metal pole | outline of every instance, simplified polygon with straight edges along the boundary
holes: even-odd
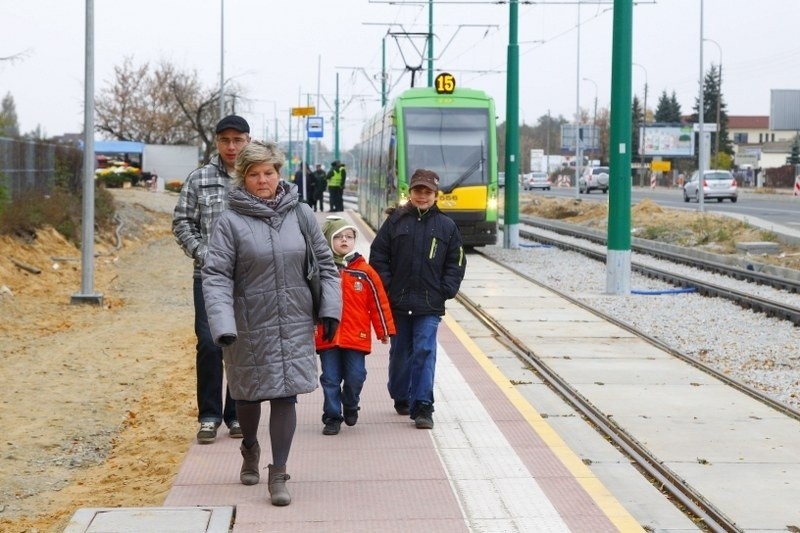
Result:
[[[428,43],[428,75],[427,77],[428,87],[433,87],[434,82],[433,69],[434,68],[433,59],[434,50],[433,45],[433,0],[428,1],[429,12]]]
[[[384,36],[382,40],[382,56],[381,79],[381,108],[385,107],[387,103],[387,83],[386,60],[386,37],[388,33]]]
[[[630,294],[631,272],[631,150],[631,94],[633,11],[633,0],[614,0],[613,21],[612,70],[611,103],[609,190],[607,272],[607,290],[608,294],[623,295]]]
[[[699,63],[699,85],[698,108],[698,127],[699,131],[698,136],[699,140],[698,145],[698,195],[699,199],[698,204],[698,208],[700,212],[704,212],[704,172],[706,167],[705,154],[704,99],[704,65],[703,52],[704,16],[704,1],[700,0],[700,40]]]
[[[321,69],[321,56],[318,56],[318,73],[317,86],[316,109],[315,114],[318,115],[320,114],[320,91]],[[315,144],[315,148],[314,161],[315,165],[319,163],[319,156],[320,140],[316,138]]]
[[[220,77],[219,94],[220,92],[219,101],[219,119],[221,120],[225,115],[224,81],[224,0],[221,0],[220,36]]]
[[[640,186],[644,186],[643,173],[646,178],[646,173],[644,170],[645,144],[646,134],[646,108],[648,88],[648,73],[646,68],[642,65],[638,63],[632,63],[632,65],[640,67],[643,71],[645,75],[644,94],[644,107],[642,115],[642,133],[641,137],[642,141],[639,145],[639,168],[638,173]]]
[[[81,292],[72,295],[71,304],[82,303],[102,304],[102,294],[94,293],[93,285],[94,277],[94,231],[95,213],[94,208],[95,194],[95,179],[94,175],[95,157],[93,137],[94,124],[94,0],[86,0],[85,9],[85,81],[83,179],[81,261]]]
[[[334,120],[335,124],[334,141],[334,159],[338,161],[340,157],[339,134],[339,119],[340,121],[339,112],[339,74],[337,71],[336,76],[335,108],[335,113]]]
[[[579,181],[582,163],[582,145],[580,131],[581,127],[580,110],[580,41],[580,27],[581,23],[580,16],[580,0],[577,4],[577,46],[576,75],[576,104],[575,127],[575,193],[576,199],[580,198],[580,192]]]
[[[506,182],[504,201],[504,217],[503,248],[519,249],[519,182],[518,178],[520,166],[519,161],[519,56],[518,33],[518,0],[510,0],[509,5],[509,32],[507,81],[506,144],[505,164]]]
[[[716,108],[716,123],[715,146],[714,154],[715,160],[714,168],[719,168],[719,144],[721,128],[720,119],[721,86],[722,80],[722,48],[718,42],[710,38],[706,38],[703,40],[713,43],[718,48],[719,54],[719,64]]]
[[[596,82],[592,79],[584,77],[582,81],[587,81],[593,84],[595,89],[594,104],[592,123],[594,131],[594,135],[598,137],[596,118],[597,120],[597,114],[598,92],[598,86]],[[593,140],[598,140],[597,138]]]

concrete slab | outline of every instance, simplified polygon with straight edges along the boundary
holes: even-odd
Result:
[[[151,533],[157,531],[176,533],[228,533],[233,523],[234,507],[159,507],[137,508],[94,508],[78,509],[64,530],[64,533]]]

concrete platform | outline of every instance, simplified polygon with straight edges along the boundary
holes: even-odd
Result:
[[[233,522],[234,514],[234,507],[152,507],[148,508],[94,508],[78,509],[63,533],[148,533],[159,532],[182,533],[228,533]]]

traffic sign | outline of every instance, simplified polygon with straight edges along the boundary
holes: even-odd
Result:
[[[314,115],[316,111],[314,106],[309,107],[295,107],[291,108],[291,116],[309,116]]]
[[[323,117],[317,116],[310,116],[307,120],[307,132],[308,138],[323,138]]]

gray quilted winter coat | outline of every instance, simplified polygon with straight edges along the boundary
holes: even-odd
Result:
[[[304,274],[306,247],[295,208],[298,198],[296,186],[280,182],[286,192],[274,209],[256,200],[240,188],[231,189],[228,197],[229,207],[220,217],[213,230],[202,272],[204,298],[212,337],[217,344],[223,335],[236,335],[236,342],[222,348],[226,372],[232,398],[240,400],[263,400],[312,392],[318,385],[311,296]],[[342,304],[339,274],[333,262],[332,253],[319,227],[314,224],[310,238],[320,264],[323,291],[320,316],[340,319]],[[313,217],[308,205],[302,203],[300,207]]]

